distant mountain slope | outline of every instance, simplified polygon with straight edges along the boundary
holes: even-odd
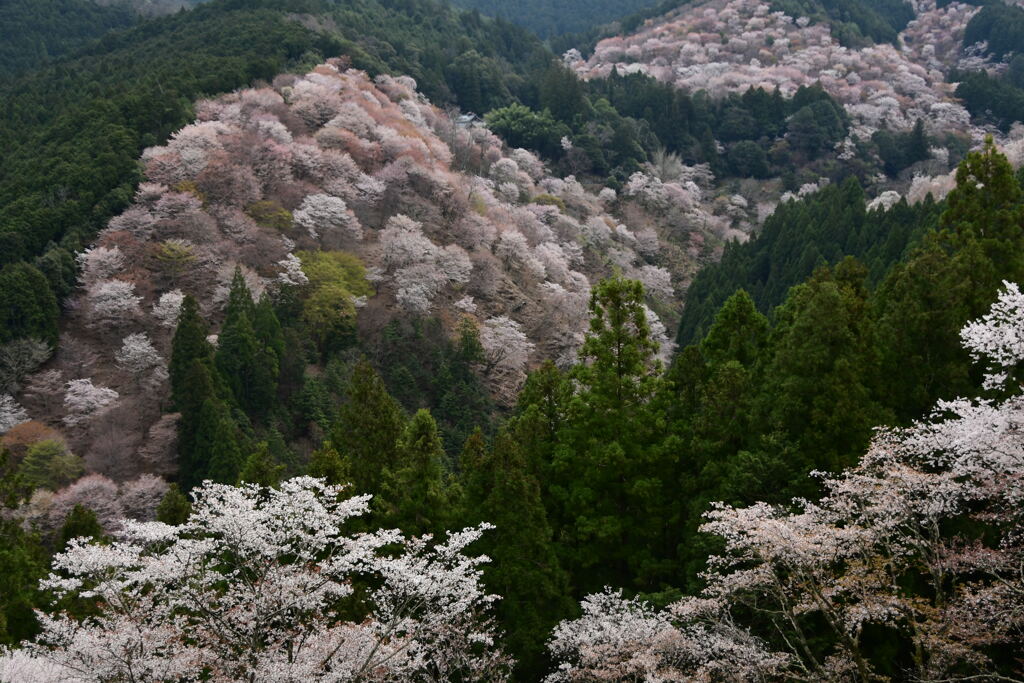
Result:
[[[657,0],[453,0],[454,5],[467,9],[475,9],[488,16],[502,17],[534,31],[543,38],[569,33],[583,32],[595,26],[616,20],[638,11],[658,4]]]

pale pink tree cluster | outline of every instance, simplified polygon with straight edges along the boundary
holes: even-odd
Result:
[[[28,412],[9,394],[4,394],[0,396],[0,434],[6,433],[12,428],[29,420]]]
[[[163,360],[145,332],[130,334],[124,338],[121,347],[115,354],[115,359],[119,368],[130,375],[139,376],[163,365]]]
[[[923,681],[968,680],[1007,680],[991,657],[998,648],[1018,648],[1024,634],[1024,529],[1024,443],[1018,426],[1024,418],[1024,398],[1018,393],[1000,401],[959,399],[939,402],[931,419],[900,429],[880,429],[858,465],[836,475],[821,474],[825,494],[819,502],[794,501],[795,510],[761,503],[742,508],[716,503],[701,530],[721,538],[725,552],[709,559],[701,597],[684,599],[659,615],[613,594],[589,598],[583,619],[563,623],[555,633],[551,650],[562,662],[557,680],[592,680],[620,672],[657,672],[655,680],[706,679],[700,662],[672,651],[661,643],[688,640],[694,619],[728,642],[740,659],[727,665],[743,680],[765,677],[805,680],[874,680],[879,676],[877,654],[866,634],[884,634],[907,643],[910,656],[901,677]],[[991,364],[987,385],[1011,390],[1009,369],[1024,361],[1024,305],[1018,287],[1008,284],[989,314],[964,328],[962,335],[967,350]],[[761,644],[769,639],[776,644],[774,653]],[[736,627],[746,619],[750,630]]]
[[[93,511],[105,533],[118,533],[126,518],[144,521],[155,520],[157,507],[169,488],[167,482],[158,476],[144,474],[120,484],[101,474],[91,473],[56,491],[38,489],[27,504],[17,511],[26,524],[45,534],[51,534],[60,530],[66,519],[77,504]]]
[[[362,240],[363,232],[358,220],[342,199],[326,194],[311,194],[304,199],[302,205],[294,214],[295,223],[306,230],[312,238],[339,241]]]
[[[176,328],[184,296],[181,290],[176,289],[165,293],[160,296],[157,302],[153,304],[151,311],[153,316],[163,328]]]
[[[487,525],[450,533],[445,540],[407,539],[397,529],[355,534],[347,530],[351,520],[368,512],[369,496],[345,498],[342,489],[312,478],[297,478],[271,490],[252,485],[236,487],[208,483],[194,491],[193,512],[185,525],[174,527],[157,522],[125,521],[116,542],[105,546],[78,539],[54,559],[53,572],[43,585],[59,596],[89,595],[99,599],[100,613],[81,622],[68,615],[42,616],[43,634],[21,654],[7,654],[0,667],[25,666],[26,655],[60,672],[60,679],[71,682],[102,680],[245,680],[290,681],[502,680],[507,677],[510,660],[499,651],[487,612],[496,598],[483,590],[479,565],[487,558],[466,556],[465,549],[485,532]]]
[[[98,280],[87,288],[86,296],[90,309],[90,324],[97,326],[117,326],[125,324],[141,312],[139,305],[141,298],[136,292],[134,283],[118,279]]]
[[[420,223],[404,215],[399,214],[391,217],[379,235],[379,248],[385,276],[394,284],[399,305],[405,310],[423,315],[432,309],[435,298],[447,286],[464,284],[469,280],[473,265],[467,252],[457,245],[452,244],[443,248],[439,247],[424,234]]]
[[[63,420],[66,425],[71,426],[80,425],[94,418],[112,406],[120,397],[118,392],[110,388],[94,385],[91,379],[78,379],[67,382],[64,398],[64,406],[67,413]]]
[[[557,625],[548,647],[559,663],[557,670],[545,679],[546,683],[568,683],[576,681],[712,681],[716,680],[755,681],[777,678],[787,668],[788,658],[771,650],[747,631],[722,618],[710,601],[691,598],[680,601],[664,612],[659,612],[640,600],[623,598],[621,592],[607,591],[589,596],[582,601],[582,617]]]
[[[919,118],[935,133],[951,130],[971,132],[969,115],[954,95],[954,86],[945,80],[944,71],[954,66],[963,29],[975,10],[956,3],[942,9],[922,7],[917,19],[906,29],[903,45],[877,44],[854,49],[840,45],[826,24],[772,10],[758,0],[729,0],[723,3],[694,3],[659,20],[645,23],[634,35],[600,40],[589,61],[570,57],[571,67],[584,78],[607,77],[614,67],[621,73],[643,73],[692,93],[703,90],[716,98],[755,87],[790,95],[800,87],[819,83],[850,112],[858,137],[868,136],[882,127],[898,130],[910,129]]]

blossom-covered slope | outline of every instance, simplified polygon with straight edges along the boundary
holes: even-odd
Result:
[[[177,132],[166,146],[148,149],[142,158],[146,176],[130,209],[112,220],[94,245],[79,255],[82,285],[69,302],[57,355],[5,409],[12,424],[30,419],[83,456],[86,471],[124,482],[142,474],[170,477],[175,469],[175,416],[169,410],[167,364],[178,312],[185,293],[195,296],[205,317],[220,324],[232,276],[239,268],[255,297],[292,292],[305,299],[331,282],[310,282],[315,253],[340,252],[355,256],[365,267],[365,295],[331,303],[326,315],[355,316],[360,336],[371,345],[389,321],[402,316],[437,316],[453,335],[466,318],[477,327],[488,361],[481,371],[498,402],[512,400],[528,369],[547,359],[569,364],[584,336],[591,283],[616,271],[645,283],[652,328],[666,358],[671,346],[664,329],[677,323],[677,295],[701,263],[750,216],[744,203],[704,200],[702,187],[712,180],[705,167],[687,168],[671,183],[638,172],[619,195],[608,188],[592,193],[573,178],[555,178],[529,151],[508,149],[483,126],[460,126],[456,117],[429,104],[409,78],[370,77],[335,61],[304,76],[281,76],[270,86],[241,91],[197,104],[197,122]],[[36,518],[62,519],[47,494],[37,500]],[[86,479],[116,497],[111,483],[94,477]],[[86,494],[65,493],[61,510]],[[158,499],[159,481],[150,479],[152,504]]]
[[[799,87],[819,83],[846,108],[854,123],[853,135],[864,137],[881,128],[909,130],[920,117],[934,134],[955,131],[970,133],[979,140],[982,132],[972,128],[968,112],[953,96],[954,85],[946,81],[946,71],[958,61],[964,28],[978,8],[955,2],[939,9],[932,0],[916,3],[917,18],[900,34],[899,45],[878,44],[858,49],[841,46],[824,23],[812,25],[806,17],[793,17],[770,9],[769,5],[755,0],[713,0],[686,5],[661,19],[650,21],[634,35],[601,40],[589,61],[572,52],[566,57],[575,70],[586,78],[605,77],[615,68],[627,73],[642,72],[690,91],[705,90],[713,97],[754,87],[777,88],[789,96]]]

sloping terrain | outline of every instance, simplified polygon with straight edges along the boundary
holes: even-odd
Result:
[[[20,399],[31,418],[61,432],[89,470],[123,481],[144,474],[170,475],[175,471],[174,416],[163,413],[169,405],[166,363],[183,294],[195,296],[205,317],[219,325],[236,268],[255,298],[297,299],[307,326],[316,331],[352,319],[370,348],[392,320],[436,316],[451,335],[468,323],[477,328],[486,358],[479,371],[498,403],[511,403],[528,369],[546,358],[569,365],[583,339],[591,283],[616,271],[643,282],[648,293],[649,323],[666,359],[672,348],[665,326],[675,326],[677,285],[692,276],[706,249],[728,235],[730,220],[702,202],[699,168],[673,183],[638,173],[620,196],[608,189],[593,195],[572,178],[553,178],[532,153],[510,149],[482,126],[465,127],[417,93],[412,78],[370,77],[334,61],[302,77],[280,76],[271,87],[245,90],[197,104],[198,121],[175,133],[167,145],[148,149],[143,156],[146,178],[129,209],[110,221],[95,244],[79,256],[81,288],[69,302],[56,359],[27,381]]]

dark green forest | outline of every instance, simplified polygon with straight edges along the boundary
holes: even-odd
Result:
[[[465,9],[476,10],[487,16],[504,18],[529,29],[544,38],[570,33],[579,33],[598,24],[604,24],[657,4],[655,0],[569,0],[559,2],[548,0],[516,0],[512,2],[497,0],[455,0],[454,4]]]

